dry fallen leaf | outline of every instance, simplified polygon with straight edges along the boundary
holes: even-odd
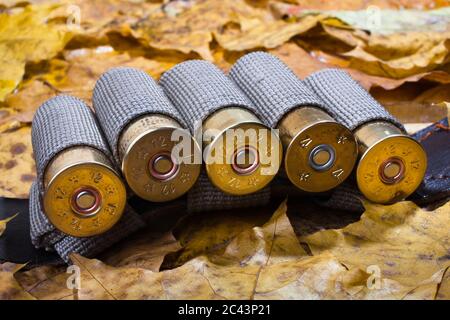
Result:
[[[19,84],[23,77],[26,64],[30,62],[37,62],[52,58],[60,52],[71,38],[71,34],[67,32],[57,25],[46,23],[46,18],[58,5],[43,5],[41,6],[28,6],[16,13],[0,13],[0,64],[3,68],[0,68],[0,101],[3,101],[6,95],[14,90]]]
[[[93,89],[96,82],[102,73],[113,67],[124,66],[139,68],[147,72],[155,78],[159,77],[161,73],[175,64],[175,62],[170,62],[153,60],[142,57],[132,57],[127,53],[118,53],[108,46],[104,46],[93,49],[82,49],[66,52],[66,60],[55,59],[50,62],[48,73],[37,75],[35,79],[44,81],[59,93],[74,95],[90,103]]]
[[[342,67],[339,63],[335,63],[327,59],[323,59],[315,54],[312,55],[300,47],[293,43],[287,43],[269,52],[277,56],[293,69],[294,72],[302,79],[303,79],[313,73],[324,68]],[[364,87],[368,90],[375,87],[380,87],[388,90],[392,90],[408,82],[416,82],[420,80],[435,81],[439,83],[447,83],[450,81],[450,77],[448,73],[440,71],[433,71],[426,73],[422,73],[400,79],[394,79],[370,75],[354,69],[345,68],[352,76],[355,79]]]
[[[309,9],[320,10],[362,10],[372,6],[385,9],[389,8],[398,9],[403,9],[407,8],[416,9],[430,9],[449,4],[442,0],[371,0],[342,0],[338,2],[318,0],[293,0],[285,2],[291,2],[294,4],[298,4],[298,6],[289,5],[288,7],[291,8],[293,14],[301,10]],[[283,5],[282,1],[280,5]]]
[[[294,36],[304,33],[313,28],[324,17],[320,16],[308,16],[297,22],[286,22],[282,20],[273,21],[269,22],[264,20],[255,19],[250,27],[243,29],[242,26],[238,33],[235,31],[228,33],[226,28],[218,32],[214,32],[214,35],[218,42],[224,49],[232,51],[241,51],[260,48],[275,48],[290,40]]]
[[[11,263],[4,263],[0,265],[0,300],[34,300],[34,297],[28,293],[22,288],[14,277],[14,273],[15,273],[25,266]]]
[[[214,216],[209,213],[199,213],[185,217],[178,222],[174,230],[176,237],[183,248],[170,256],[169,254],[170,259],[166,259],[165,267],[168,268],[179,266],[192,259],[198,256],[214,252],[216,253],[224,250],[233,238],[243,231],[262,224],[270,217],[271,212],[261,212],[260,208],[255,209],[246,209],[245,215],[240,212],[235,213],[227,211],[223,212],[214,212]]]
[[[450,222],[450,202],[433,211],[427,211],[418,207],[413,203],[407,201],[388,206],[365,203],[366,211],[359,221],[339,230],[325,230],[299,239],[309,246],[314,255],[324,252],[331,252],[340,261],[350,267],[358,267],[364,270],[370,266],[377,266],[381,271],[383,276],[408,286],[417,286],[420,282],[430,278],[437,272],[447,267],[450,263],[450,236],[448,232],[448,226]]]
[[[441,300],[450,300],[450,267],[448,267],[445,271],[442,281],[440,285],[436,294],[436,299]]]
[[[55,300],[74,299],[74,294],[73,290],[68,288],[67,281],[71,274],[66,272],[66,267],[42,266],[27,271],[15,273],[15,277],[20,285],[24,290],[35,298],[41,300]]]
[[[81,289],[72,292],[66,288],[67,275],[61,270],[45,268],[37,271],[32,270],[16,275],[22,286],[37,298],[56,299],[252,299],[394,299],[423,297],[432,299],[445,276],[445,269],[441,269],[420,281],[406,285],[387,276],[380,279],[380,286],[376,288],[370,287],[372,273],[368,270],[344,264],[328,251],[310,257],[300,245],[286,214],[286,202],[283,202],[269,221],[261,227],[248,226],[216,249],[212,247],[200,253],[179,267],[169,270],[156,272],[143,268],[127,266],[114,267],[95,259],[87,259],[77,255],[72,255],[72,262],[81,269]],[[201,240],[194,233],[195,243]],[[213,242],[218,239],[210,236]],[[230,221],[224,220],[228,227]],[[206,230],[203,226],[199,230]]]
[[[31,126],[26,126],[17,130],[0,133],[0,197],[17,198],[24,199],[28,198],[29,191],[31,184],[36,178],[36,174],[34,160],[32,155],[31,134]]]
[[[147,269],[155,272],[159,271],[164,258],[167,254],[182,249],[179,243],[174,237],[172,233],[168,232],[163,234],[151,232],[145,229],[128,238],[124,241],[108,250],[102,254],[102,261],[111,266],[118,267],[133,267]]]
[[[373,75],[388,77],[398,79],[433,70],[438,66],[447,63],[449,60],[450,32],[434,33],[427,33],[412,32],[408,33],[398,33],[387,36],[382,36],[374,35],[370,37],[368,43],[363,47],[359,46],[344,55],[350,58],[350,67],[360,70]]]
[[[6,219],[2,220],[0,220],[0,237],[3,234],[6,229],[6,227],[9,221],[10,221],[15,218],[18,214],[17,212],[16,214]]]
[[[7,123],[13,121],[18,121],[22,123],[31,123],[35,112],[40,105],[57,94],[56,90],[52,88],[48,85],[41,81],[36,80],[24,84],[17,93],[8,95],[5,101],[6,109],[10,114],[2,119],[0,119],[0,124]]]
[[[182,12],[176,17],[169,17],[162,11],[156,11],[152,13],[145,19],[132,26],[132,35],[140,40],[148,46],[162,50],[175,50],[187,54],[192,52],[196,53],[204,59],[213,60],[209,47],[210,43],[213,39],[212,32],[220,28],[228,22],[229,22],[233,13],[232,6],[238,6],[238,4],[231,4],[227,1],[213,0],[202,0],[195,3],[193,6]]]

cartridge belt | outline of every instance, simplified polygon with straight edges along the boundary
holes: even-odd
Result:
[[[200,174],[199,178],[194,186],[187,195],[187,208],[188,212],[201,212],[217,210],[226,210],[259,206],[265,206],[270,202],[271,194],[271,189],[269,186],[255,193],[239,196],[235,196],[224,193],[211,184],[205,171]]]

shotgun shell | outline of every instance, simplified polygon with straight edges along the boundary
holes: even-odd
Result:
[[[268,185],[278,171],[282,158],[282,148],[278,136],[261,122],[255,114],[243,108],[230,107],[216,111],[206,119],[202,127],[204,143],[204,158],[207,173],[212,183],[224,192],[234,195],[244,195],[256,192]]]
[[[285,154],[284,165],[285,172],[290,181],[302,191],[314,193],[323,192],[333,189],[344,181],[350,174],[356,162],[357,156],[357,146],[355,138],[349,129],[334,120],[325,106],[309,88],[281,61],[276,57],[264,52],[254,52],[246,55],[239,59],[231,69],[230,77],[258,108],[260,113],[270,127],[276,127],[279,131]]]
[[[396,126],[388,122],[377,121],[363,125],[355,130],[355,134],[359,142],[360,160],[357,168],[356,175],[358,186],[362,193],[371,201],[381,203],[391,203],[404,199],[414,192],[423,180],[427,165],[427,159],[426,154],[421,145],[415,140],[407,135]]]
[[[88,107],[78,99],[65,96],[60,96],[47,101],[41,106],[37,112],[33,121],[33,145],[43,198],[43,209],[50,222],[59,230],[74,237],[85,237],[97,235],[105,232],[114,226],[122,216],[126,203],[126,189],[109,158],[110,154],[95,120],[94,116]]]
[[[164,202],[173,200],[185,194],[193,185],[199,176],[201,167],[201,150],[198,144],[188,131],[183,128],[181,117],[154,80],[143,71],[131,68],[116,68],[110,70],[101,76],[96,85],[94,92],[94,107],[97,112],[100,122],[130,188],[141,198],[155,202]]]
[[[427,166],[427,159],[425,151],[417,141],[407,135],[402,124],[384,109],[380,104],[345,71],[337,69],[327,69],[315,73],[304,80],[310,86],[322,100],[333,109],[335,118],[353,131],[359,143],[359,154],[360,158],[356,171],[356,178],[359,189],[368,199],[374,202],[388,204],[404,199],[413,193],[422,182]]]
[[[203,157],[209,179],[219,190],[232,195],[244,195],[253,193],[267,186],[279,170],[282,156],[282,148],[278,135],[261,122],[254,107],[241,91],[215,66],[208,62],[195,60],[181,63],[164,74],[161,78],[160,83],[169,98],[188,121],[188,125],[195,136],[202,140],[204,150]]]
[[[350,130],[338,123],[327,113],[319,108],[306,106],[291,111],[279,122],[278,127],[285,151],[284,167],[289,180],[298,188],[307,192],[317,193],[329,191],[344,182],[350,174],[356,162],[358,152],[356,140]]]

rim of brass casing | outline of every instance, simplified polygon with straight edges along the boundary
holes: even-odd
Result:
[[[93,148],[87,147],[75,147],[63,151],[54,158],[47,167],[44,178],[45,190],[43,200],[44,211],[50,222],[60,231],[73,237],[88,237],[101,234],[112,228],[120,219],[125,209],[126,203],[126,188],[119,176],[103,153]],[[76,212],[73,203],[73,196],[81,190],[93,190],[93,194],[99,197],[95,202],[96,207],[91,210]]]
[[[384,204],[390,204],[405,199],[417,189],[423,180],[427,166],[427,156],[422,146],[414,139],[402,133],[400,129],[389,123],[385,122],[375,122],[362,127],[355,132],[360,145],[360,160],[357,167],[356,174],[357,182],[359,189],[364,195],[368,199],[373,202]],[[394,176],[390,178],[383,177],[382,171],[384,166],[392,160],[398,164],[398,173]],[[384,137],[376,140],[375,136],[370,137],[370,132],[374,130],[378,125],[378,134],[385,135]]]
[[[208,129],[214,129],[216,134],[205,139],[210,142],[204,142],[204,159],[207,174],[212,184],[225,193],[232,195],[244,195],[253,193],[262,189],[272,181],[280,167],[282,159],[282,146],[278,136],[275,132],[263,124],[253,113],[246,109],[237,107],[232,107],[218,110],[203,123],[203,129],[206,134]],[[258,165],[250,165],[252,168],[248,172],[242,173],[233,165],[236,153],[237,152],[244,149],[255,150]],[[258,139],[251,141],[250,140],[231,143],[227,143],[227,132],[233,132],[229,130],[242,130],[245,132],[252,132],[246,130],[254,130]],[[260,142],[259,138],[264,136],[262,135],[266,134],[267,147],[263,146],[264,142]],[[272,156],[276,158],[275,162],[269,160]],[[216,162],[212,161],[216,157],[221,159]],[[274,152],[278,152],[278,157],[274,154]]]
[[[286,174],[291,182],[298,188],[303,191],[313,193],[326,192],[336,187],[346,180],[351,173],[356,163],[358,154],[358,149],[356,139],[351,131],[343,125],[338,123],[330,116],[325,112],[320,109],[315,107],[305,106],[294,110],[289,113],[280,121],[278,126],[285,151],[284,166]],[[321,148],[325,150],[329,150],[330,156],[329,162],[322,168],[314,165],[311,160],[312,154],[317,148]]]
[[[119,156],[122,160],[121,167],[124,176],[129,186],[134,193],[143,199],[154,202],[167,202],[180,197],[190,190],[197,180],[201,170],[201,149],[197,142],[188,131],[184,129],[172,118],[162,115],[147,115],[132,122],[123,132],[119,140]],[[153,161],[159,157],[169,158],[173,166],[168,174],[158,174],[152,169]],[[181,141],[189,141],[190,147],[190,155],[172,153],[179,141],[172,141],[172,135],[176,130],[180,130]]]

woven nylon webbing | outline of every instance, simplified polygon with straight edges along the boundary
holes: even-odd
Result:
[[[259,206],[263,206],[268,204],[270,200],[270,187],[267,187],[255,193],[242,196],[236,196],[225,194],[214,186],[209,180],[205,171],[202,171],[196,183],[188,194],[187,203],[188,212],[202,212],[214,210],[224,210]]]
[[[329,108],[334,118],[339,122],[347,126],[350,130],[354,130],[364,124],[378,120],[387,121],[395,125],[399,128],[404,131],[403,125],[397,120],[382,106],[357,82],[344,70],[336,69],[323,69],[307,77],[304,81]]]
[[[297,77],[289,67],[276,57],[270,54],[263,52],[254,52],[246,55],[239,59],[230,70],[229,76],[257,107],[258,111],[270,127],[275,127],[285,114],[296,108],[304,106],[314,106],[322,109],[326,112],[331,114],[327,109],[326,105]]]
[[[363,205],[361,199],[364,199],[363,195],[359,192],[357,186],[349,182],[345,182],[338,187],[332,191],[331,197],[325,200],[317,198],[314,199],[317,204],[323,207],[332,209],[336,209],[348,212],[363,213],[365,210]]]
[[[29,206],[30,218],[30,230],[32,243],[37,248],[45,248],[48,250],[55,250],[58,254],[65,262],[69,262],[69,255],[72,253],[77,253],[87,257],[92,257],[144,226],[143,220],[128,206],[120,221],[111,229],[102,235],[85,238],[77,238],[66,235],[55,229],[48,220],[42,210],[40,193],[36,182],[32,184],[30,192]]]
[[[204,120],[214,112],[222,108],[236,106],[245,108],[250,110],[256,114],[257,111],[248,99],[222,71],[210,62],[197,60],[191,60],[179,64],[162,75],[160,83],[169,98],[185,119],[192,133],[194,132],[196,123]]]
[[[176,120],[182,125],[184,125],[184,121],[177,110],[171,103],[155,80],[142,70],[126,67],[120,67],[109,70],[100,77],[95,86],[93,94],[93,105],[100,123],[115,157],[118,161],[118,143],[122,130],[133,120],[141,116],[149,114],[162,114],[170,117]]]
[[[32,122],[32,142],[40,189],[43,193],[43,175],[48,164],[55,155],[68,148],[75,146],[89,146],[97,149],[110,156],[110,152],[101,132],[95,117],[93,113],[87,105],[82,101],[74,97],[68,96],[58,96],[48,100],[38,108]]]

